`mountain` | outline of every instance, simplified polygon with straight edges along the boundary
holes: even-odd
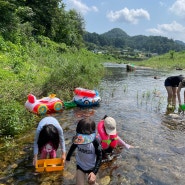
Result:
[[[130,36],[125,32],[121,29],[119,28],[115,28],[111,30],[100,35],[103,36],[110,38],[129,38]]]
[[[175,40],[175,42],[181,45],[184,45],[185,47],[185,43],[179,40]]]
[[[176,51],[180,51],[185,50],[185,44],[181,41],[175,41],[166,37],[158,36],[146,36],[142,35],[130,36],[120,28],[115,28],[111,30],[102,34],[92,33],[86,32],[84,35],[84,40],[88,49],[91,50],[97,49],[101,49],[112,48],[122,50],[126,49],[133,50],[137,50],[154,53],[163,54],[168,52],[171,50]]]

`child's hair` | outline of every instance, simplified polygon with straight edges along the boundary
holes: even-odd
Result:
[[[59,134],[57,129],[54,125],[50,124],[46,124],[48,125],[43,126],[42,130],[40,132],[38,140],[38,146],[40,153],[41,151],[43,146],[50,142],[55,150],[57,150],[59,146]]]
[[[76,132],[80,134],[90,134],[95,133],[96,126],[94,121],[89,118],[85,118],[80,120],[79,121],[76,128]]]
[[[109,117],[106,115],[103,117],[103,120],[105,120],[105,118]]]

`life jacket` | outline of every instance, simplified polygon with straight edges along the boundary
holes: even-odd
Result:
[[[104,120],[102,120],[98,123],[97,130],[99,135],[101,139],[101,144],[103,149],[106,149],[110,147],[112,148],[116,148],[118,143],[118,136],[117,134],[113,135],[108,135],[105,130],[104,124]]]

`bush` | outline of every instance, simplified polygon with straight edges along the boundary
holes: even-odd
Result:
[[[0,122],[0,135],[3,136],[14,136],[19,134],[26,130],[26,129],[30,127],[30,124],[33,124],[34,120],[34,116],[26,113],[26,111],[19,102],[14,101],[14,100],[7,103],[7,102],[1,100],[0,103],[0,115],[1,113]]]

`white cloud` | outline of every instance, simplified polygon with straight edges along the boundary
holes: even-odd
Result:
[[[89,7],[85,4],[80,1],[82,0],[68,0],[68,1],[70,8],[72,8],[81,13],[84,15],[91,11],[98,12],[98,8],[95,6]]]
[[[96,6],[92,6],[92,8],[91,8],[94,12],[98,12],[98,8]]]
[[[185,0],[176,0],[174,4],[169,8],[170,11],[178,16],[185,18]]]
[[[164,36],[169,38],[173,38],[178,39],[184,41],[185,41],[185,37],[184,32],[185,34],[185,28],[184,26],[180,24],[175,21],[171,22],[173,23],[167,24],[162,24],[157,26],[157,28],[153,28],[146,30],[153,35],[157,35]]]
[[[142,9],[131,9],[129,10],[128,8],[124,8],[124,9],[117,11],[111,11],[107,14],[107,18],[112,22],[125,22],[133,24],[136,24],[140,21],[139,20],[144,18],[145,19],[150,20],[150,16],[148,12],[146,10]]]

